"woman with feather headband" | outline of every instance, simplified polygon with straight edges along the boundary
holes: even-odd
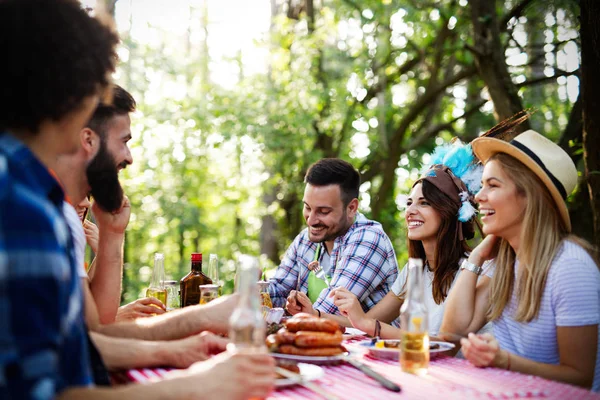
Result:
[[[408,230],[407,234],[409,253],[409,257],[422,259],[424,267],[425,296],[429,317],[429,331],[433,336],[438,332],[443,316],[446,299],[459,273],[459,265],[467,256],[470,249],[466,240],[473,238],[477,224],[473,196],[480,188],[482,167],[476,164],[470,146],[456,142],[436,148],[431,158],[432,164],[414,184],[408,198],[405,218]],[[342,315],[346,316],[353,326],[368,333],[385,338],[398,338],[401,330],[391,325],[398,317],[400,308],[405,298],[408,270],[406,266],[400,273],[390,292],[378,304],[365,314],[358,299],[345,288],[334,289],[331,294]],[[481,279],[490,279],[484,274]]]

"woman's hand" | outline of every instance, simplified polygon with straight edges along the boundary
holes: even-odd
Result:
[[[84,220],[83,226],[87,243],[92,250],[95,255],[98,251],[98,244],[99,234],[98,227],[92,222],[88,220]]]
[[[317,311],[313,307],[312,303],[308,296],[304,293],[299,291],[292,290],[287,298],[286,304],[286,308],[288,312],[292,315],[302,312],[307,313],[314,315],[318,315]]]
[[[165,305],[159,300],[152,297],[145,297],[147,298],[138,299],[126,305],[119,307],[117,313],[115,320],[116,322],[129,321],[144,317],[149,317],[155,315],[162,314],[166,312]]]
[[[498,248],[500,241],[498,237],[493,235],[488,235],[471,253],[468,259],[470,262],[476,265],[481,266],[485,261],[490,260],[496,257],[498,252]]]
[[[334,303],[338,308],[343,316],[347,317],[355,328],[363,330],[367,327],[368,318],[363,310],[358,298],[354,294],[344,287],[339,287],[330,291],[329,297],[333,298]]]
[[[507,369],[509,356],[507,351],[500,349],[498,342],[492,335],[488,333],[480,335],[469,333],[468,338],[462,338],[460,342],[462,347],[463,354],[467,360],[477,367],[485,367],[490,366]]]

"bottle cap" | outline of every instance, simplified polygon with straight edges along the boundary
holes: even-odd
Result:
[[[202,261],[202,253],[192,253],[191,256],[191,260],[192,262],[197,261]]]

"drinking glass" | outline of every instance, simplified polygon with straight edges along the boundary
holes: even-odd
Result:
[[[164,286],[167,291],[167,295],[166,310],[171,311],[175,309],[180,308],[179,286],[179,281],[173,280],[164,280]]]
[[[199,304],[205,304],[217,298],[218,296],[218,292],[219,286],[214,284],[207,284],[205,285],[199,285],[200,293],[200,299]]]
[[[257,284],[259,288],[261,299],[261,306],[269,308],[269,309],[273,307],[271,299],[269,292],[269,288],[270,282],[268,281],[258,281]]]
[[[218,260],[218,256],[215,254],[210,254],[209,259],[209,264],[207,270],[207,276],[211,279],[213,284],[221,286],[220,285],[219,281]]]

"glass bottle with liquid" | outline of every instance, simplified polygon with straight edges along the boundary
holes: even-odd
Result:
[[[266,326],[261,309],[261,301],[256,280],[259,272],[257,259],[247,256],[241,256],[239,262],[238,268],[237,291],[239,294],[239,303],[230,318],[230,328],[229,337],[236,349],[246,351],[266,351],[264,342]]]
[[[146,291],[146,297],[152,297],[156,298],[164,304],[166,305],[167,301],[167,290],[164,285],[165,278],[164,261],[164,255],[161,253],[155,253],[154,260],[154,267],[150,284]]]
[[[406,297],[400,311],[401,333],[401,345],[400,364],[403,371],[419,375],[426,375],[429,364],[428,312],[424,299],[423,263],[421,259],[411,258],[408,264],[408,280]]]
[[[200,301],[200,291],[199,286],[213,283],[211,279],[202,272],[202,253],[191,253],[191,271],[184,277],[180,281],[180,299],[182,308],[191,305],[198,305]]]

